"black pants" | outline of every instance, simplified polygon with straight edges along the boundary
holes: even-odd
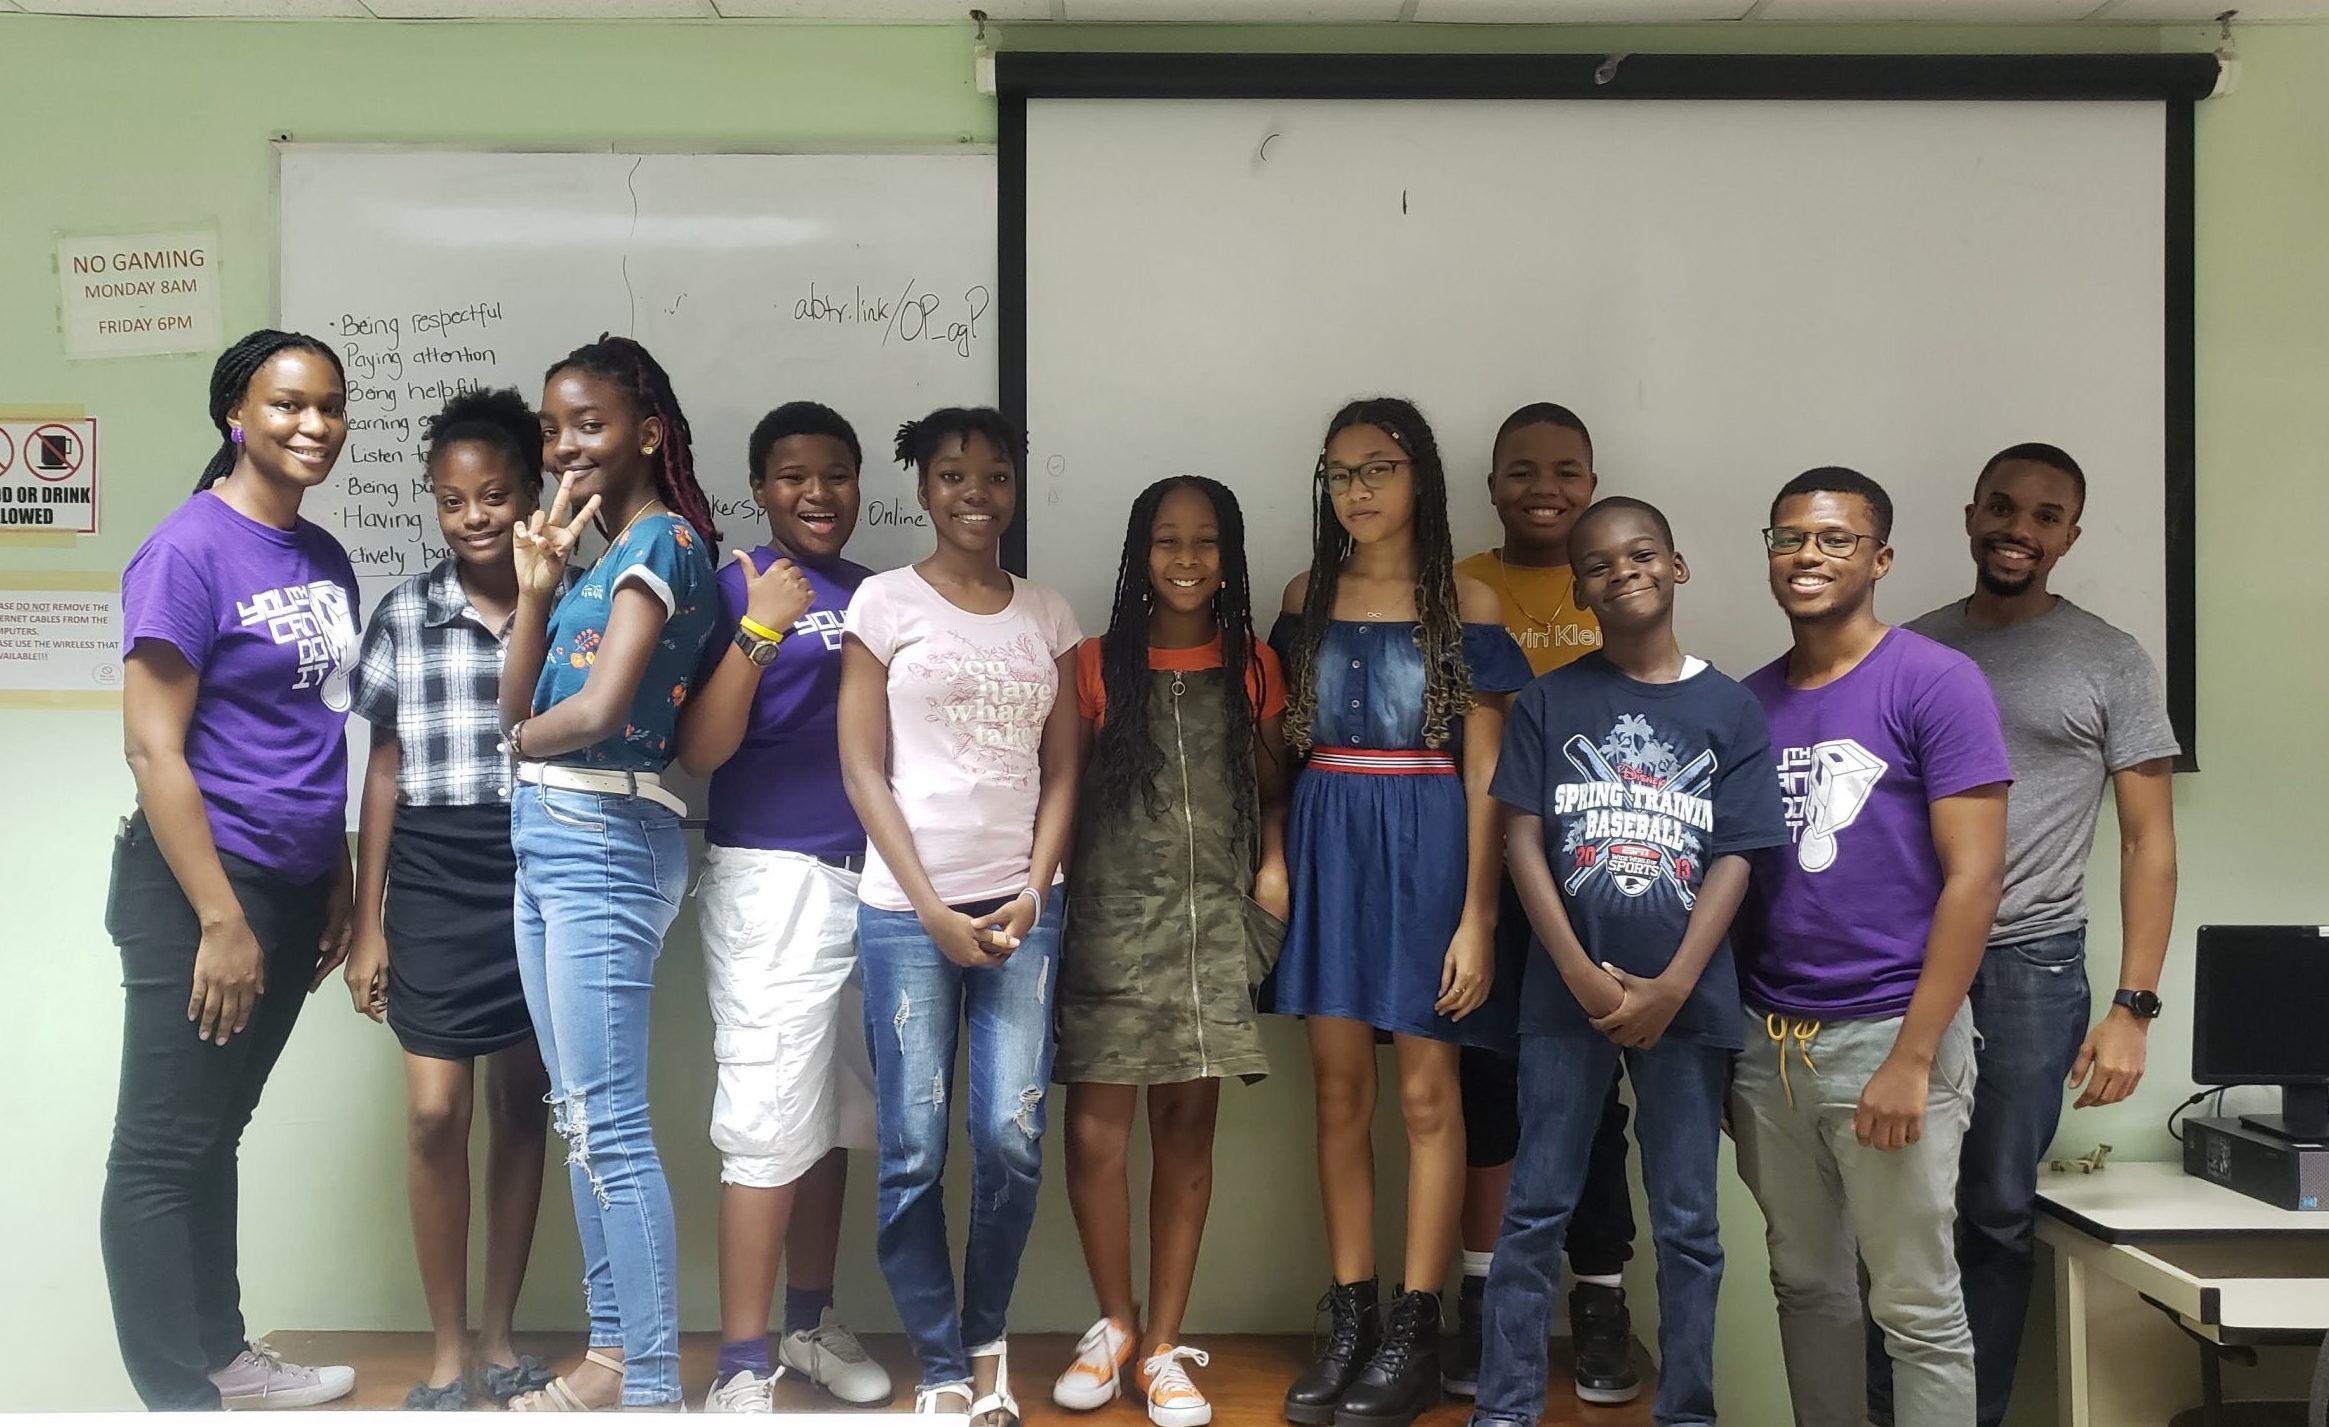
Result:
[[[246,1347],[237,1276],[237,1153],[239,1140],[305,1002],[326,914],[331,879],[293,884],[243,859],[221,853],[222,863],[265,957],[265,986],[245,1030],[221,1046],[203,1043],[187,1013],[201,928],[141,813],[116,841],[106,913],[107,930],[119,948],[124,969],[125,1015],[118,1102],[101,1209],[101,1242],[119,1345],[133,1387],[151,1410],[216,1410],[221,1403],[208,1375],[231,1362]]]
[[[1586,1182],[1566,1235],[1566,1256],[1574,1275],[1617,1275],[1630,1258],[1636,1231],[1626,1167],[1628,1110],[1619,1094],[1615,1073],[1607,1088],[1605,1107],[1590,1150]],[[1467,1140],[1467,1164],[1475,1169],[1500,1167],[1512,1163],[1519,1146],[1518,1056],[1464,1046],[1459,1059],[1461,1102]],[[1530,925],[1509,877],[1501,888],[1496,975],[1500,985],[1517,987],[1530,951]]]

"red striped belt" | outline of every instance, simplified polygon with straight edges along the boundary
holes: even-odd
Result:
[[[1425,749],[1391,750],[1333,747],[1314,748],[1307,765],[1313,770],[1376,775],[1454,775],[1459,771],[1453,757],[1444,751]]]

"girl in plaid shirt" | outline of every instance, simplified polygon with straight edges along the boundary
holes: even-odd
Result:
[[[511,767],[497,712],[503,652],[518,601],[511,530],[537,506],[541,482],[539,421],[515,390],[456,395],[428,424],[427,471],[447,557],[390,592],[367,629],[354,682],[354,708],[374,729],[359,824],[358,931],[345,974],[357,1011],[389,1026],[404,1048],[409,1109],[408,1188],[416,1248],[435,1340],[432,1367],[406,1398],[407,1409],[454,1409],[488,1398],[500,1403],[548,1384],[550,1373],[540,1359],[514,1351],[510,1332],[540,1206],[548,1082],[521,986],[513,926],[515,869],[509,806]],[[467,1316],[470,1126],[480,1058],[489,1062],[488,1252],[483,1327],[471,1361]]]

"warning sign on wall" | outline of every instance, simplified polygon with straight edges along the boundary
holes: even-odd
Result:
[[[65,355],[74,359],[215,351],[221,344],[221,308],[214,231],[61,238],[57,247]]]
[[[96,417],[53,420],[0,420],[0,533],[23,532],[94,534],[98,532],[98,438]]]

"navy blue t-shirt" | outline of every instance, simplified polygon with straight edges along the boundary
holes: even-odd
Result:
[[[1569,920],[1589,957],[1646,978],[1664,972],[1681,941],[1706,868],[1715,858],[1786,844],[1789,839],[1765,718],[1755,696],[1711,667],[1671,684],[1646,684],[1627,677],[1597,651],[1537,679],[1520,694],[1506,726],[1492,793],[1500,802],[1544,819],[1546,847]],[[1734,961],[1726,934],[1667,1033],[1671,1037],[1736,1048],[1741,1044],[1741,1009]],[[1532,937],[1519,1014],[1522,1034],[1597,1035],[1542,944]]]

